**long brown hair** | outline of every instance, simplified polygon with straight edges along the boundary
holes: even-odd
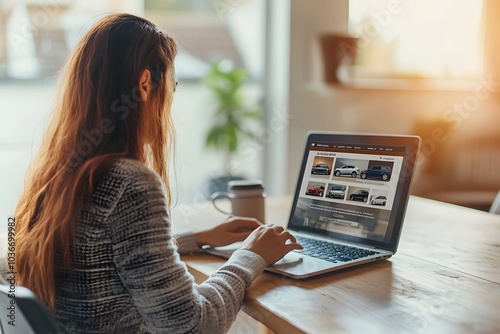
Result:
[[[60,84],[60,95],[40,148],[27,176],[24,190],[16,209],[16,256],[17,284],[28,287],[51,309],[55,308],[56,254],[60,254],[63,267],[71,269],[70,243],[85,199],[90,195],[97,180],[119,158],[129,158],[143,162],[158,173],[163,180],[170,204],[171,196],[168,179],[168,157],[174,134],[170,111],[175,83],[173,64],[177,46],[174,40],[159,30],[149,21],[129,14],[119,14],[105,17],[95,24],[79,43],[65,66]],[[140,76],[146,68],[150,70],[154,83],[153,99],[156,110],[147,113],[138,89]]]

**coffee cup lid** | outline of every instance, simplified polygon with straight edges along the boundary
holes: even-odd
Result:
[[[263,188],[262,181],[260,180],[232,180],[234,181],[229,181],[227,186],[229,191],[229,189],[235,190],[242,189],[250,189]]]

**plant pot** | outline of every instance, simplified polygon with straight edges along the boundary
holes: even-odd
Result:
[[[356,56],[357,38],[342,35],[330,34],[324,34],[319,36],[324,69],[324,79],[327,84],[341,84],[342,82],[339,76],[339,68],[342,66],[349,66],[353,64]]]

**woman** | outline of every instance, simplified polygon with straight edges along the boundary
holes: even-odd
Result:
[[[201,285],[196,285],[179,258],[176,244],[171,234],[168,207],[171,200],[166,163],[173,132],[170,108],[176,84],[174,74],[175,41],[144,19],[131,15],[121,14],[106,17],[96,24],[79,43],[66,66],[62,81],[61,96],[16,210],[16,252],[17,283],[33,290],[53,313],[65,333],[104,333],[195,332],[214,333],[227,331],[240,308],[245,290],[264,268],[278,260],[291,250],[301,248],[289,233],[277,226],[261,226],[256,220],[232,217],[215,229],[177,238],[179,252],[198,251],[202,245],[222,245],[245,239],[242,246],[223,267]]]

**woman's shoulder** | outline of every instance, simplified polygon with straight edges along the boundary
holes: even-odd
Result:
[[[159,182],[159,177],[154,171],[149,168],[143,163],[137,160],[131,159],[119,159],[111,166],[105,175],[105,178],[109,178],[122,181],[128,184],[130,183],[153,182]]]
[[[94,189],[94,200],[109,202],[107,206],[114,206],[111,202],[115,202],[126,193],[142,192],[147,189],[157,191],[161,191],[162,186],[160,177],[155,172],[139,161],[131,159],[119,159],[112,164],[99,180]]]

